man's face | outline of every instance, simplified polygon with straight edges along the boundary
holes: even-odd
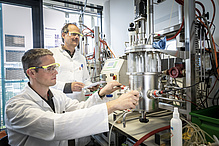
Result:
[[[69,33],[70,32],[73,32],[80,33],[80,31],[78,27],[74,25],[69,25],[68,28],[69,31],[68,33],[63,33],[62,36],[64,39],[64,44],[68,46],[71,46],[75,48],[77,46],[78,46],[80,38],[80,37],[76,35],[77,36],[70,36]]]
[[[56,84],[56,76],[58,73],[55,68],[55,70],[48,71],[50,70],[45,70],[40,68],[36,74],[35,79],[36,82],[34,82],[42,87],[46,87],[53,86]],[[44,56],[40,58],[42,63],[43,64],[38,65],[41,66],[45,66],[49,65],[53,63],[55,63],[55,61],[54,57],[50,55],[45,55],[47,56]]]

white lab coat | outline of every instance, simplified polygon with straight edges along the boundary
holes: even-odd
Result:
[[[88,100],[79,103],[77,100],[73,100],[69,98],[63,93],[55,89],[50,89],[54,96],[53,99],[55,107],[55,114],[47,103],[34,91],[27,85],[24,90],[20,95],[13,97],[7,102],[5,112],[5,124],[8,131],[9,144],[13,146],[19,146],[17,145],[28,146],[68,146],[68,140],[82,137],[94,134],[105,132],[109,130],[108,123],[108,113],[106,104],[101,102],[106,102],[100,98],[97,93],[93,94]]]
[[[61,46],[59,47],[50,49],[53,53],[54,54],[53,57],[54,57],[56,62],[60,64],[59,73],[58,71],[57,78],[57,82],[55,86],[53,87],[59,90],[63,91],[65,84],[66,83],[77,82],[81,82],[85,84],[86,86],[91,84],[90,79],[89,73],[87,69],[87,65],[85,57],[82,55],[81,54],[79,50],[75,49],[75,52],[73,58],[71,58],[69,54],[64,50],[63,50]],[[75,92],[71,93],[67,93],[66,95],[69,97],[73,99],[77,99],[80,101],[84,101],[85,99],[83,92]]]

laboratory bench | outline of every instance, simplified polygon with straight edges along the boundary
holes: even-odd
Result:
[[[150,121],[147,123],[141,123],[139,120],[140,114],[137,110],[131,113],[126,115],[125,121],[126,121],[125,127],[124,128],[123,116],[120,116],[122,113],[117,112],[116,114],[114,113],[110,115],[109,116],[109,124],[110,130],[113,124],[113,126],[110,141],[110,146],[119,146],[125,143],[128,145],[132,145],[144,136],[150,132],[162,127],[170,125],[170,121],[172,117],[172,112],[167,111],[165,110],[147,114],[148,115],[147,119]],[[93,136],[98,143],[102,146],[109,146],[109,132],[105,133],[103,133]],[[152,136],[145,140],[141,145],[142,146],[146,145],[151,146],[157,146],[159,145],[155,143],[155,135],[152,135]],[[166,130],[166,135],[168,134],[170,135],[168,130]],[[116,122],[115,121],[116,118],[119,118]]]

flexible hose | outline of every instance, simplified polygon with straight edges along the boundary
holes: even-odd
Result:
[[[153,135],[157,133],[165,130],[170,129],[170,125],[164,127],[162,127],[150,132],[137,141],[133,146],[138,146],[147,139]]]

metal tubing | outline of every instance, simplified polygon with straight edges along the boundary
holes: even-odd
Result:
[[[150,37],[150,43],[148,44],[152,44],[154,41],[154,35],[153,37],[154,31],[154,21],[153,6],[153,0],[147,0],[147,22],[148,34],[147,38],[149,39],[149,35]]]
[[[156,97],[154,98],[162,99],[170,101],[181,102],[185,102],[185,101],[174,99],[162,97]]]
[[[99,27],[97,26],[96,25],[94,30],[95,36],[94,35],[95,39],[95,75],[96,77],[100,75],[101,71],[101,67],[100,56],[100,50],[99,45],[100,47],[99,36]],[[97,81],[96,78],[95,80]]]
[[[190,86],[195,84],[195,44],[195,22],[194,24],[195,16],[195,0],[184,0],[184,8],[185,26],[185,52],[188,52],[189,57],[190,58],[186,60],[186,86]],[[196,103],[196,89],[195,87],[191,87],[191,88],[186,89],[186,92],[187,96],[186,97],[188,101],[191,98],[192,103],[193,102]],[[186,106],[187,112],[187,120],[191,120],[191,116],[189,115],[189,111],[190,113],[192,109],[191,104],[190,102],[187,102]]]

